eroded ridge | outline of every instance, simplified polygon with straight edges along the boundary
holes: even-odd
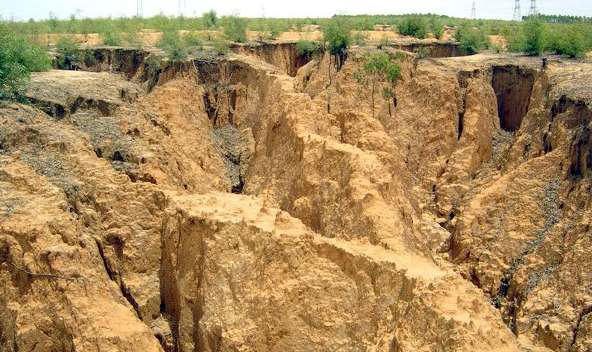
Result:
[[[540,63],[536,59],[479,55],[470,57],[420,60],[391,48],[383,49],[403,70],[390,98],[373,97],[355,78],[368,49],[353,49],[337,68],[327,53],[298,64],[287,49],[269,47],[243,55],[175,63],[163,62],[156,71],[146,72],[141,53],[98,53],[107,58],[88,70],[109,72],[54,71],[34,77],[29,97],[46,112],[20,105],[0,106],[0,193],[0,278],[2,282],[0,345],[5,350],[157,351],[312,350],[451,351],[590,350],[590,255],[590,92],[581,88],[592,73],[589,64]]]

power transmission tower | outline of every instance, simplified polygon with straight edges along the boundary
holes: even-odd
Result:
[[[477,2],[473,1],[472,6],[471,15],[471,19],[476,19],[476,3]]]
[[[142,0],[137,0],[137,17],[142,17],[143,15],[143,5]]]
[[[178,0],[178,16],[184,16],[185,10],[186,12],[187,5],[187,1],[185,0]]]
[[[514,21],[521,21],[522,17],[521,12],[521,7],[520,0],[515,0],[515,2],[513,18]]]
[[[531,2],[529,14],[530,16],[534,16],[538,15],[538,10],[536,4],[536,0],[531,0]]]

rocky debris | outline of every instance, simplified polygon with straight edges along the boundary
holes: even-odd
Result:
[[[510,65],[506,66],[494,66],[492,70],[492,86],[496,94],[498,109],[498,114],[500,121],[500,127],[504,130],[512,132],[519,129],[523,118],[528,111],[536,73],[534,70],[527,70],[517,66]]]
[[[232,193],[242,193],[249,162],[254,148],[254,140],[250,129],[240,131],[232,125],[214,128],[213,133],[214,144],[223,157],[224,163],[227,171],[227,175],[230,180]]]

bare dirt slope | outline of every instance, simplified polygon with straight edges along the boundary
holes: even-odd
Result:
[[[283,47],[258,59],[257,53],[175,64],[163,63],[157,72],[148,72],[146,67],[100,66],[109,72],[54,71],[34,76],[29,94],[37,108],[14,104],[0,106],[0,351],[590,351],[592,347],[592,292],[590,175],[592,164],[590,136],[590,64],[553,62],[544,68],[537,59],[481,55],[470,57],[421,60],[387,49],[403,69],[393,98],[383,99],[378,88],[373,105],[369,88],[354,80],[366,49],[353,50],[339,70],[327,55],[296,65]]]

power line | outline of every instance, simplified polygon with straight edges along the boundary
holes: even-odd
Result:
[[[185,0],[178,0],[178,16],[183,16],[186,10],[187,6],[187,1]]]
[[[143,17],[143,4],[142,0],[137,0],[137,17]]]
[[[522,16],[521,13],[521,7],[520,0],[515,0],[515,2],[513,18],[514,21],[520,21]]]

